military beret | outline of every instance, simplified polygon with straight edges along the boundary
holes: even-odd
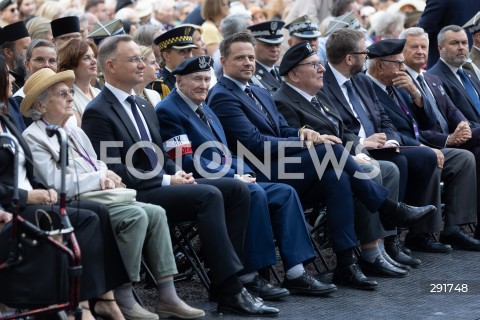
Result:
[[[306,15],[304,15],[292,21],[292,22],[285,26],[286,29],[288,29],[290,35],[292,35],[301,38],[309,39],[313,38],[317,38],[321,36],[318,25],[313,19]]]
[[[386,40],[381,40],[369,46],[366,50],[369,53],[367,54],[370,59],[388,56],[397,54],[402,53],[403,49],[405,45],[406,41],[405,39],[384,39]]]
[[[50,24],[51,24],[52,34],[54,38],[56,38],[63,35],[71,33],[78,32],[80,33],[80,25],[79,18],[76,16],[67,16],[65,17],[59,18],[51,21]]]
[[[92,31],[88,34],[87,38],[93,38],[96,45],[98,45],[100,41],[109,36],[124,34],[125,33],[121,19],[112,19],[110,20],[99,21],[94,24]]]
[[[0,11],[2,11],[7,7],[12,4],[16,2],[16,0],[2,0],[4,1],[0,1]]]
[[[296,66],[303,60],[312,55],[317,54],[313,49],[308,41],[303,41],[293,46],[288,49],[284,55],[279,67],[279,75],[284,76],[291,70]]]
[[[30,36],[26,27],[25,23],[23,21],[19,21],[5,26],[0,32],[0,44],[3,44],[7,42],[13,42],[23,38],[30,37]]]
[[[325,35],[327,36],[337,29],[345,28],[352,29],[364,32],[366,34],[367,30],[363,28],[360,24],[353,11],[350,11],[338,17],[333,18],[330,22],[327,28],[326,34]]]
[[[479,12],[474,16],[462,26],[463,28],[468,30],[472,34],[477,32],[480,31],[480,12]]]
[[[280,44],[283,40],[283,35],[281,31],[282,27],[284,26],[285,22],[277,20],[271,20],[273,21],[268,21],[256,24],[248,27],[251,32],[252,36],[257,40],[263,42],[273,44]]]
[[[205,71],[209,71],[213,66],[213,59],[209,56],[196,56],[184,60],[176,67],[172,70],[171,75],[185,75],[198,72]]]
[[[177,27],[165,32],[156,38],[154,40],[154,44],[159,46],[161,51],[171,48],[178,49],[178,50],[188,48],[194,48],[198,47],[193,43],[193,35],[195,28],[188,26],[179,26]]]

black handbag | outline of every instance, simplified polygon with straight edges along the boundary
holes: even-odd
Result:
[[[18,242],[11,238],[11,221],[4,227],[0,235],[0,263],[14,260],[8,267],[0,270],[0,302],[10,307],[20,309],[27,309],[43,307],[50,305],[69,302],[68,256],[62,249],[47,241],[44,231],[53,234],[59,234],[55,236],[55,241],[62,241],[62,235],[56,230],[61,230],[60,216],[55,212],[49,212],[42,210],[36,210],[36,223],[38,227],[28,222],[18,224],[20,235]],[[18,259],[12,259],[17,253]]]

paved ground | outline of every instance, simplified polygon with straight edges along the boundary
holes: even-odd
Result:
[[[350,319],[359,320],[364,319],[373,320],[377,319],[388,320],[406,319],[411,320],[418,319],[425,320],[432,319],[471,320],[480,319],[480,252],[455,251],[450,254],[431,254],[413,253],[422,260],[423,264],[420,269],[414,269],[405,279],[377,279],[379,283],[379,289],[373,292],[367,292],[342,288],[327,298],[318,298],[291,296],[282,301],[270,303],[280,309],[282,313],[275,319]],[[216,312],[216,304],[208,302],[205,290],[195,277],[189,281],[178,282],[177,287],[180,294],[191,305],[204,309],[207,314],[204,319],[223,319],[233,320],[246,318],[229,315],[221,315]],[[155,299],[153,291],[140,289],[140,295],[150,309],[152,309],[151,302]],[[446,288],[449,293],[434,293],[429,291]]]

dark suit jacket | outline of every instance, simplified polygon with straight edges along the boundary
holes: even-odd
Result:
[[[433,74],[424,74],[425,81],[432,92],[439,110],[447,122],[449,127],[449,133],[453,132],[461,121],[468,121],[458,108],[454,104],[446,93],[441,80]],[[441,128],[438,122],[436,122],[434,127],[430,130],[422,131],[423,136],[433,147],[441,148],[445,147],[446,141],[448,137],[448,134],[443,133]]]
[[[419,21],[418,26],[423,28],[429,35],[429,52],[427,68],[431,67],[436,63],[439,58],[437,38],[439,31],[444,27],[452,24],[461,26],[467,22],[472,16],[480,10],[480,1],[464,0],[427,0],[425,9]],[[470,46],[472,43],[472,38],[469,32],[467,32]]]
[[[443,87],[455,106],[456,106],[469,121],[475,124],[480,124],[480,115],[465,89],[461,83],[446,64],[441,60],[439,60],[432,68],[428,70],[427,74],[432,74],[440,78],[443,82]],[[473,75],[469,70],[464,70],[468,77],[469,76],[476,91],[480,94],[480,84],[475,75]]]
[[[225,166],[218,164],[218,159],[224,158],[229,155],[227,140],[224,132],[219,120],[208,106],[203,103],[202,105],[211,128],[214,131],[209,130],[203,122],[183,99],[178,93],[175,88],[167,97],[158,104],[155,111],[161,126],[161,136],[167,145],[165,149],[168,149],[169,140],[173,140],[180,135],[185,135],[190,142],[192,147],[190,150],[186,149],[182,156],[183,169],[188,172],[193,172],[198,178],[199,174],[194,165],[194,159],[192,149],[196,150],[200,146],[204,143],[214,141],[218,141],[224,145],[225,149],[212,146],[202,152],[201,157],[197,158],[200,162],[201,167],[206,171],[213,174],[218,173],[222,170],[225,170]],[[239,163],[237,156],[233,156],[228,158],[231,160],[230,167],[225,173],[225,177],[232,177],[240,171],[243,173],[253,173],[253,171],[248,165]],[[215,162],[212,168],[211,162]]]
[[[220,120],[225,131],[228,144],[233,151],[237,152],[237,139],[251,152],[258,158],[263,161],[265,146],[263,142],[268,141],[271,143],[270,153],[273,159],[278,157],[278,143],[282,141],[299,141],[298,132],[299,128],[294,128],[290,127],[283,117],[278,111],[271,95],[265,89],[251,86],[252,93],[261,104],[266,112],[268,112],[273,122],[273,126],[270,122],[267,116],[245,92],[241,90],[239,86],[231,80],[222,76],[212,90],[208,99],[208,104]],[[296,148],[287,148],[286,152],[297,152]]]
[[[108,164],[110,169],[118,174],[122,177],[122,182],[131,188],[139,190],[146,190],[161,186],[163,176],[162,172],[150,179],[140,179],[131,174],[126,164],[127,154],[128,150],[137,142],[141,140],[136,129],[122,105],[108,88],[104,87],[100,93],[88,105],[83,115],[82,128],[90,139],[97,155],[102,155],[102,150],[101,143],[107,141],[115,141],[123,143],[123,147],[108,147],[106,154],[109,158],[116,158],[121,159],[119,163]],[[137,103],[147,125],[153,143],[160,148],[161,152],[157,153],[160,163],[163,167],[164,172],[171,175],[175,173],[175,164],[166,153],[163,149],[163,142],[158,131],[159,126],[157,118],[153,108],[147,101],[137,97]],[[151,170],[151,166],[147,154],[142,150],[137,150],[131,158],[132,166],[137,170],[147,172]]]
[[[374,90],[372,82],[369,77],[361,72],[350,79],[359,97],[366,109],[368,115],[373,124],[376,133],[385,133],[388,140],[393,139],[403,143],[402,138],[399,134],[385,111]],[[358,135],[360,128],[360,123],[354,115],[348,102],[345,98],[343,93],[329,65],[327,65],[324,75],[324,86],[322,90],[330,99],[335,105],[342,118],[344,125],[355,134]]]
[[[13,169],[14,157],[12,150],[5,148],[0,148],[0,204],[5,208],[10,208],[12,204],[12,200],[14,185]],[[10,134],[15,137],[23,150],[19,150],[19,152],[24,152],[26,160],[25,166],[26,164],[27,177],[34,189],[39,189],[37,188],[45,189],[45,186],[33,176],[33,170],[32,155],[28,146],[20,131],[18,129],[13,119],[10,115],[0,114],[0,120],[4,122]],[[27,204],[28,192],[29,191],[20,189],[19,192],[19,204],[21,208],[25,208]]]
[[[307,125],[311,127],[316,131],[322,134],[334,135],[340,138],[345,146],[348,141],[354,142],[349,153],[355,154],[355,150],[360,144],[360,140],[358,136],[345,127],[339,114],[335,106],[330,100],[326,94],[320,91],[316,95],[317,99],[326,107],[324,111],[331,117],[336,119],[339,127],[338,132],[334,124],[319,110],[315,107],[301,95],[284,82],[273,96],[277,108],[282,114],[290,126],[295,127],[301,127]],[[367,153],[361,146],[363,153]]]
[[[393,89],[397,98],[403,105],[407,107],[411,116],[417,124],[420,134],[419,140],[416,140],[412,120],[408,117],[397,103],[380,87],[377,84],[373,83],[374,89],[376,93],[383,105],[385,110],[395,126],[397,128],[398,132],[402,134],[402,144],[416,146],[420,145],[420,142],[427,144],[429,143],[423,136],[421,131],[431,129],[435,124],[433,120],[429,118],[423,108],[415,107],[408,94],[405,89],[399,89],[393,86]]]
[[[259,81],[264,87],[266,89],[273,95],[278,88],[280,87],[281,83],[274,77],[261,65],[257,62],[256,63],[256,69],[254,77],[256,77]],[[274,68],[276,69],[278,74],[278,68],[275,66]]]

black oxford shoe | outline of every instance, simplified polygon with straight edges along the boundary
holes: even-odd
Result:
[[[387,211],[380,213],[380,219],[383,225],[387,230],[392,229],[395,227],[408,227],[418,222],[427,216],[436,212],[436,207],[432,205],[423,206],[419,207],[410,206],[404,203],[399,202],[393,212]]]
[[[289,291],[287,289],[274,286],[258,275],[256,275],[253,280],[249,282],[244,284],[244,287],[251,293],[255,296],[259,296],[264,300],[277,300],[284,297],[289,295]]]
[[[378,285],[376,281],[368,279],[363,273],[358,264],[355,263],[346,267],[337,267],[334,272],[333,277],[333,283],[357,289],[366,290],[374,290]]]
[[[388,256],[395,262],[402,265],[393,264],[398,267],[407,266],[417,268],[423,263],[418,259],[414,258],[404,253],[401,247],[400,240],[397,235],[394,237],[389,237],[385,238],[384,247],[385,245],[385,250]],[[388,258],[384,256],[388,262],[392,263]]]
[[[303,275],[293,279],[289,279],[285,278],[282,284],[282,287],[287,288],[292,294],[307,295],[323,295],[328,294],[333,292],[337,289],[335,285],[331,284],[326,284],[319,281],[304,271]]]
[[[446,235],[440,234],[440,243],[451,245],[453,248],[458,249],[468,250],[475,251],[480,251],[480,240],[475,239],[470,235],[463,229],[459,228],[458,230],[450,234]]]
[[[372,264],[367,261],[360,258],[359,260],[359,264],[361,268],[364,273],[370,275],[383,277],[400,278],[404,277],[408,275],[408,271],[404,269],[398,268],[387,262],[382,255],[379,255]]]
[[[405,245],[414,251],[436,253],[448,253],[454,250],[452,248],[450,245],[438,242],[433,234],[426,233],[418,234],[414,234],[408,233],[405,239]]]
[[[265,317],[277,316],[279,313],[279,309],[265,305],[262,301],[256,299],[248,292],[246,288],[243,288],[242,291],[234,295],[219,296],[219,301],[217,307],[217,311],[221,313],[231,313],[238,314],[244,316],[254,316],[258,317],[267,316]]]

